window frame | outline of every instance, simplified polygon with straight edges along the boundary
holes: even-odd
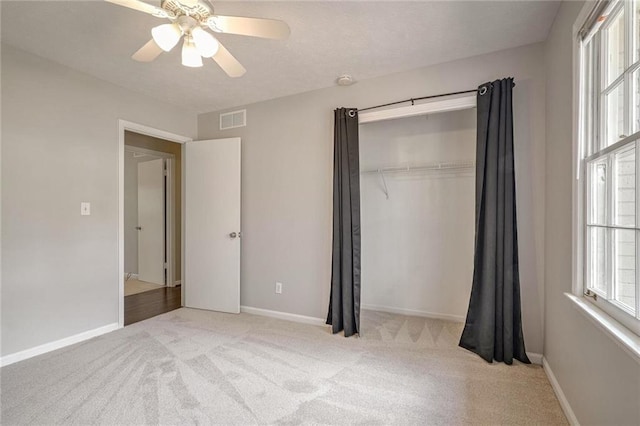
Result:
[[[594,7],[584,7],[574,26],[574,135],[573,232],[573,293],[592,303],[640,337],[640,129],[633,129],[634,99],[634,73],[640,72],[640,52],[635,59],[634,47],[640,42],[634,40],[634,14],[636,5],[640,0],[630,1],[615,0],[609,3],[602,13],[612,17],[602,22],[595,22],[586,37],[581,37],[583,28]],[[614,166],[616,155],[629,148],[635,144],[635,223],[633,227],[617,225],[613,214],[617,208],[614,197],[616,171]],[[624,304],[616,300],[614,277],[616,266],[616,239],[618,229],[632,229],[635,233],[635,313]],[[591,164],[603,159],[606,163],[606,216],[604,225],[591,223],[591,199],[590,174]],[[589,288],[591,269],[591,240],[590,229],[604,228],[606,237],[606,291]],[[609,83],[607,65],[609,28],[615,21],[619,13],[624,13],[624,52],[622,73]],[[623,127],[625,137],[608,146],[607,95],[614,91],[622,83],[624,108]],[[587,59],[586,48],[592,40],[594,44],[590,59],[599,66],[597,78],[591,80],[594,86],[591,94],[587,94]],[[595,105],[587,105],[588,99],[599,100]],[[592,122],[587,121],[590,112]]]

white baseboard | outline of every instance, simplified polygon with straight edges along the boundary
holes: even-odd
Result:
[[[177,280],[174,282],[174,286],[182,285],[181,284],[181,280]]]
[[[543,365],[543,355],[538,353],[528,352],[526,352],[527,355],[532,364],[541,365]]]
[[[41,345],[25,350],[4,356],[0,358],[0,367],[2,367],[24,360],[71,345],[111,332],[118,329],[118,323],[113,323],[58,340]]]
[[[558,399],[562,409],[569,423],[573,426],[579,426],[579,422],[559,384],[550,366],[545,358],[542,359],[542,364],[545,372]]]
[[[241,306],[240,311],[244,313],[269,317],[285,320],[301,323],[313,325],[319,325],[324,326],[326,321],[321,318],[312,317],[295,314],[258,308],[247,306]]]
[[[139,276],[137,273],[131,273],[130,279],[133,279],[137,280]],[[127,275],[128,277],[129,273],[125,273],[124,276],[125,282],[127,279]]]
[[[385,306],[372,305],[366,304],[361,304],[361,308],[364,310],[371,310],[391,313],[404,315],[411,316],[417,316],[450,321],[457,322],[465,322],[465,318],[464,316],[448,314],[436,313],[418,310],[400,308]]]

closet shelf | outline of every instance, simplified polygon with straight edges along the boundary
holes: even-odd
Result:
[[[402,173],[418,171],[427,172],[443,172],[447,171],[451,172],[460,171],[473,171],[475,168],[475,161],[460,161],[458,162],[445,162],[431,163],[420,165],[411,165],[380,168],[360,171],[361,174],[377,174],[380,176],[383,186],[383,191],[388,201],[389,198],[389,192],[385,176],[386,173]]]
[[[445,162],[431,163],[420,165],[416,165],[398,166],[364,170],[360,174],[394,173],[420,171],[453,171],[462,170],[467,171],[475,169],[475,161],[461,161],[459,162]]]

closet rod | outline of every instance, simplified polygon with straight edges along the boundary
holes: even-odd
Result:
[[[359,112],[379,108],[399,104],[409,102],[414,103],[415,101],[435,98],[456,95],[477,92],[477,88],[472,90],[469,90],[449,93],[436,95],[427,96],[416,98],[412,98],[400,101],[393,102],[365,108],[358,109]]]
[[[457,170],[467,170],[475,168],[475,161],[465,161],[463,162],[447,162],[423,165],[415,166],[400,166],[365,170],[361,171],[361,174],[404,172],[416,171]]]

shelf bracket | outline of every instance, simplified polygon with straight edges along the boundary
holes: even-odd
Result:
[[[380,175],[383,185],[383,191],[388,201],[389,197],[388,189],[384,173],[382,170],[378,169],[378,174]]]

